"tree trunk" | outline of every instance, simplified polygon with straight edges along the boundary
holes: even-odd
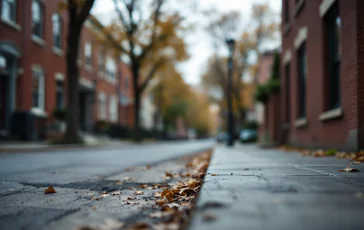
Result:
[[[78,92],[79,84],[79,71],[77,63],[77,59],[79,50],[80,29],[74,26],[74,23],[70,21],[68,38],[67,39],[68,43],[67,48],[66,60],[67,68],[67,95],[68,93],[67,102],[67,119],[66,117],[67,127],[66,132],[63,140],[67,143],[80,143],[79,130],[79,90]]]
[[[141,93],[142,93],[139,86],[139,67],[137,63],[133,63],[132,66],[133,77],[134,81],[133,80],[134,94],[134,131],[134,141],[139,142],[142,140],[140,129],[140,119]]]
[[[140,94],[139,89],[135,89],[134,92],[134,141],[139,142],[142,140],[140,129]]]

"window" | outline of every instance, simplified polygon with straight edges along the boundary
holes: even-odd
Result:
[[[118,114],[118,105],[117,98],[115,96],[111,96],[109,100],[109,109],[110,121],[115,122],[117,122]]]
[[[56,83],[56,108],[59,109],[64,109],[64,82],[59,80],[57,80]]]
[[[103,93],[99,93],[98,100],[98,109],[99,119],[101,120],[105,120],[106,118],[106,110],[107,112],[106,106],[107,108],[106,101],[106,95]]]
[[[306,47],[306,43],[304,42],[300,47],[298,50],[298,118],[302,118],[306,117],[306,90],[307,70],[307,64]]]
[[[327,101],[326,105],[327,109],[334,109],[340,107],[340,64],[341,60],[340,55],[341,52],[340,47],[340,36],[341,20],[339,14],[339,7],[337,1],[328,12],[324,18],[325,22],[326,36],[326,42],[327,46],[326,48],[327,52],[326,52],[327,74],[328,72],[327,79]]]
[[[115,62],[112,58],[108,58],[106,63],[106,67],[107,73],[109,80],[114,81],[116,77],[115,78],[116,67]]]
[[[32,3],[32,34],[40,38],[43,38],[43,18],[44,10],[43,6],[39,0],[33,0]]]
[[[284,5],[285,9],[285,19],[284,17],[285,24],[288,24],[289,23],[290,11],[289,4],[289,0],[285,0],[284,4],[286,5]]]
[[[124,88],[127,89],[128,89],[129,85],[129,80],[128,76],[125,76],[124,79]]]
[[[84,52],[86,61],[86,65],[92,66],[92,46],[90,42],[88,42],[87,44],[86,42],[84,49],[85,49]]]
[[[32,82],[32,107],[34,108],[38,108],[43,110],[44,106],[44,74],[42,70],[38,69],[34,69],[33,71]]]
[[[290,123],[290,76],[290,63],[289,63],[285,65],[285,92],[285,100],[286,114],[286,118],[285,122],[288,123]]]
[[[105,70],[105,55],[104,53],[100,51],[98,54],[98,68],[100,72],[104,72]]]
[[[17,16],[17,0],[2,0],[2,7],[1,18],[8,21],[16,22]]]
[[[62,29],[62,19],[60,15],[61,14],[56,13],[52,15],[53,33],[53,39],[54,47],[61,48],[59,49],[63,48],[61,47]]]

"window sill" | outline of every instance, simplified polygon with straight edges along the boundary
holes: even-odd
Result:
[[[301,119],[297,119],[295,122],[296,129],[297,128],[301,128],[306,127],[308,123],[306,118],[300,118]]]
[[[61,49],[57,47],[53,47],[52,49],[53,53],[57,55],[58,56],[63,57],[64,53],[62,49],[61,51]]]
[[[323,121],[331,120],[339,118],[343,116],[343,111],[341,107],[338,108],[334,109],[333,109],[325,112],[321,114],[320,114],[319,118],[322,122]]]
[[[31,113],[39,117],[48,117],[48,114],[42,109],[33,107],[30,111]]]
[[[93,71],[93,67],[87,64],[86,63],[85,68],[87,71],[92,73]]]
[[[16,30],[17,31],[21,31],[22,27],[23,26],[21,26],[15,22],[8,19],[2,17],[1,19],[3,23]]]
[[[33,42],[41,46],[42,47],[44,47],[46,43],[43,39],[35,35],[31,35],[33,36],[31,38]]]
[[[304,6],[305,0],[301,0],[296,4],[295,11],[295,17],[298,17]]]
[[[284,36],[286,36],[289,32],[291,28],[291,27],[290,23],[288,23],[284,25],[283,32]]]

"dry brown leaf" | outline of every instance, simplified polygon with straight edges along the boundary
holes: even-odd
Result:
[[[151,165],[147,165],[146,168],[148,171],[151,167]]]
[[[134,205],[139,204],[139,202],[127,201],[126,200],[126,204],[129,205]]]
[[[119,191],[115,191],[110,194],[113,196],[121,195],[121,192]]]
[[[219,176],[216,174],[211,174],[211,176]]]
[[[51,186],[49,187],[48,188],[44,190],[44,194],[51,194],[56,193],[56,190]]]
[[[173,175],[173,174],[169,172],[165,172],[165,177],[171,177],[172,179]]]
[[[128,230],[146,230],[150,229],[150,227],[147,223],[141,222],[139,222],[134,225],[128,228]]]
[[[124,183],[119,180],[115,182],[115,184],[120,185],[122,185]]]
[[[344,169],[339,170],[339,172],[359,172],[361,171],[355,168],[347,167]]]
[[[204,215],[202,216],[204,221],[209,222],[214,221],[218,218],[217,217],[211,214],[205,213],[206,214],[202,214]]]
[[[145,193],[142,191],[135,191],[134,194],[137,195],[143,195]]]
[[[168,203],[168,202],[167,198],[163,197],[162,199],[156,200],[156,204],[161,206]]]
[[[126,199],[129,200],[136,200],[138,198],[130,196]]]
[[[146,184],[142,184],[138,186],[141,188],[147,188],[149,186]]]
[[[176,230],[180,229],[179,225],[176,223],[161,223],[163,224],[158,224],[153,226],[153,229],[156,230]]]

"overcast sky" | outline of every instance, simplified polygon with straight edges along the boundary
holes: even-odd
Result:
[[[201,74],[204,70],[208,58],[212,52],[211,44],[204,32],[202,28],[197,28],[194,32],[189,35],[188,39],[189,51],[191,58],[187,61],[179,66],[179,68],[182,73],[185,80],[191,84],[198,84],[200,79]],[[239,11],[242,13],[244,21],[248,22],[252,4],[256,2],[268,2],[272,9],[278,14],[281,9],[281,0],[199,0],[199,9],[208,9],[213,7],[222,12]],[[93,14],[102,18],[104,22],[110,20],[108,14],[114,10],[112,0],[97,0],[94,8],[93,9]],[[187,1],[191,0],[184,0]]]

